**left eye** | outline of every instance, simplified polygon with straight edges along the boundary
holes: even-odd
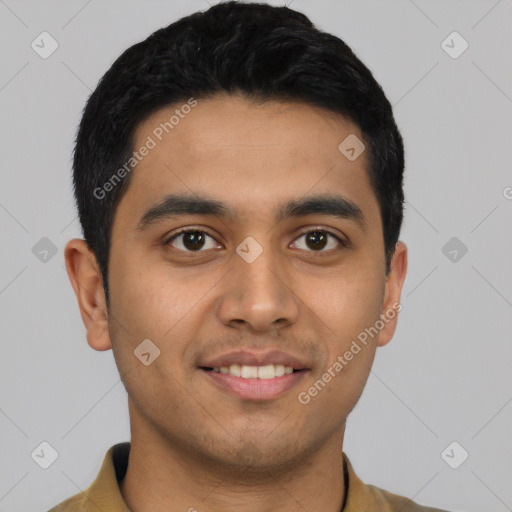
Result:
[[[324,252],[336,248],[336,246],[345,246],[345,243],[337,236],[325,230],[312,230],[300,235],[297,240],[305,237],[305,244],[307,244],[305,250],[313,248],[313,252]],[[293,244],[298,246],[298,241]],[[300,249],[304,249],[304,247],[297,247]],[[330,237],[332,241],[328,241]]]
[[[179,250],[187,252],[200,252],[203,250],[213,249],[219,246],[214,238],[206,232],[201,230],[182,230],[165,241],[163,245],[170,245]],[[325,230],[316,229],[301,234],[296,240],[305,239],[303,245],[296,241],[292,245],[296,248],[313,252],[325,252],[340,246],[344,247],[346,245],[342,239],[335,235]]]

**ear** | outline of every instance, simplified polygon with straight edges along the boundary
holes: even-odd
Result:
[[[381,314],[381,319],[384,325],[380,331],[378,339],[378,346],[384,346],[390,341],[396,329],[399,311],[402,309],[400,302],[401,293],[407,270],[407,247],[403,242],[399,241],[395,247],[395,251],[390,266],[390,271],[386,279],[384,299]]]
[[[83,239],[72,239],[67,243],[64,253],[67,273],[77,298],[81,316],[87,331],[87,341],[92,348],[99,351],[107,350],[112,348],[108,325],[108,316],[102,279],[95,255]]]

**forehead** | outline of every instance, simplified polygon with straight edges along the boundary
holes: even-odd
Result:
[[[196,104],[184,101],[158,110],[137,127],[134,138],[134,150],[138,151],[145,146],[150,148],[133,169],[129,188],[121,203],[130,203],[128,214],[141,213],[170,193],[183,193],[212,197],[229,204],[240,219],[262,214],[267,205],[275,212],[276,204],[313,193],[320,194],[339,192],[355,203],[362,203],[365,209],[376,205],[364,204],[376,200],[369,183],[367,171],[368,159],[364,151],[357,159],[351,161],[339,150],[339,145],[350,136],[362,141],[363,137],[357,125],[344,117],[306,104],[274,101],[257,104],[237,95],[228,95],[205,100],[194,100]]]

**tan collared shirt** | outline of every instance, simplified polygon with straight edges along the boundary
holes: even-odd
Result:
[[[124,477],[127,469],[130,446],[130,442],[125,442],[114,445],[107,451],[102,466],[98,475],[91,485],[83,492],[69,498],[48,512],[131,512],[123,498],[119,488],[119,483]],[[342,512],[444,512],[439,509],[424,507],[402,496],[396,495],[371,485],[364,484],[356,475],[347,456],[343,453],[347,494],[345,505]]]

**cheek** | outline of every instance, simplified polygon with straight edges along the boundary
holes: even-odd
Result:
[[[323,300],[321,319],[328,327],[324,332],[328,337],[318,341],[324,345],[327,355],[326,360],[315,371],[298,397],[299,402],[310,409],[310,421],[319,428],[324,428],[328,423],[334,428],[347,417],[359,399],[364,389],[375,357],[377,336],[368,336],[366,330],[375,324],[379,317],[383,291],[375,284],[376,280],[354,280],[346,279],[344,284],[331,289],[326,293],[317,294],[313,298],[321,305]],[[329,419],[325,415],[325,411],[332,411],[334,406],[339,414],[329,413]]]
[[[150,369],[153,365],[146,367],[136,358],[138,347],[144,347],[153,354],[159,354],[155,362],[169,351],[168,341],[172,335],[173,327],[186,313],[187,303],[179,286],[169,286],[154,268],[144,268],[140,265],[134,265],[134,258],[112,267],[110,274],[111,317],[109,321],[109,326],[115,359],[122,372],[133,370],[137,373],[143,368]],[[151,343],[143,341],[150,339]]]
[[[173,326],[182,317],[193,307],[195,296],[199,294],[194,290],[188,289],[186,280],[180,276],[179,270],[173,269],[160,263],[146,264],[138,264],[135,256],[129,260],[121,262],[112,272],[112,295],[116,308],[115,314],[130,326],[130,332],[150,338],[161,339]]]
[[[190,289],[184,279],[171,278],[166,269],[154,264],[146,269],[129,263],[116,268],[112,275],[112,282],[116,283],[111,292],[112,312],[110,327],[114,356],[125,386],[131,398],[150,415],[154,416],[169,408],[177,407],[176,403],[186,402],[186,398],[181,392],[182,386],[175,384],[184,380],[184,370],[181,365],[182,357],[192,333],[190,319],[193,315],[193,307],[205,293],[194,288]],[[148,357],[145,364],[143,355],[148,353]]]
[[[316,305],[315,309],[328,329],[323,332],[328,336],[323,342],[327,355],[326,360],[315,374],[315,383],[320,379],[326,384],[319,403],[331,400],[344,405],[346,415],[356,402],[363,390],[374,359],[378,337],[376,331],[371,329],[379,319],[384,292],[384,285],[380,274],[369,266],[359,271],[353,268],[339,274],[336,279],[329,280],[329,286],[317,287],[318,292],[309,295]],[[316,387],[323,387],[321,383]]]
[[[356,336],[359,332],[375,322],[379,317],[384,296],[384,281],[381,275],[369,266],[360,270],[355,267],[347,268],[323,282],[319,282],[314,286],[310,286],[308,294],[310,303],[320,314],[321,319],[334,331],[333,336],[341,340],[345,340],[349,337]]]
[[[170,369],[173,374],[185,372],[183,364],[188,346],[195,337],[198,329],[206,321],[205,313],[212,308],[210,292],[220,278],[214,273],[194,277],[161,261],[145,266],[134,264],[135,257],[115,268],[112,273],[112,282],[116,284],[111,290],[112,307],[111,336],[116,360],[125,372],[140,363],[134,356],[134,351],[144,340],[149,339],[160,352],[155,364]]]

